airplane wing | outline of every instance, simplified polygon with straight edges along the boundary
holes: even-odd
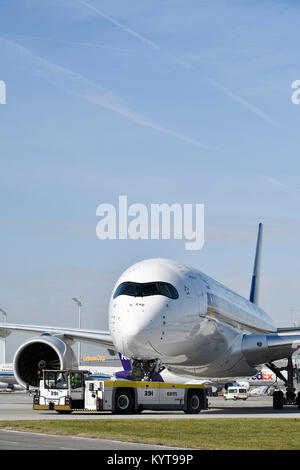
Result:
[[[277,329],[278,334],[283,335],[300,335],[300,327],[282,327]]]
[[[0,326],[0,337],[6,337],[12,333],[12,331],[18,331],[23,332],[45,334],[49,334],[59,336],[63,336],[66,340],[73,341],[77,341],[89,343],[95,343],[102,346],[106,347],[110,351],[115,351],[115,349],[110,333],[106,331],[90,330],[71,328],[67,328],[46,326],[26,325],[6,323],[2,323]]]
[[[300,349],[300,328],[279,328],[277,334],[245,334],[242,341],[242,352],[249,364],[255,366],[286,358]],[[111,355],[116,355],[116,350],[109,332],[107,331],[90,330],[71,328],[44,326],[3,323],[0,326],[0,337],[6,337],[14,331],[42,334],[48,334],[56,336],[62,336],[67,341],[77,341],[96,344],[105,347]]]

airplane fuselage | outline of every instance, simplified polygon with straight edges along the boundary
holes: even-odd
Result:
[[[135,360],[150,360],[157,359],[172,372],[192,377],[231,377],[253,375],[258,370],[248,364],[242,352],[242,340],[245,334],[276,333],[276,328],[272,319],[259,307],[201,272],[172,260],[162,259],[149,259],[133,265],[123,273],[116,284],[110,300],[109,317],[109,328],[115,346],[123,355]]]

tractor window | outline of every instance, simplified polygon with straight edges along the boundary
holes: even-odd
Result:
[[[83,374],[81,373],[72,372],[70,376],[71,389],[76,389],[82,387],[83,387]]]
[[[68,387],[68,377],[66,372],[58,371],[48,371],[44,372],[44,384],[45,388],[52,389],[67,389]]]

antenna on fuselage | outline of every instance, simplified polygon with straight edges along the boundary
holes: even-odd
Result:
[[[251,285],[249,301],[255,304],[258,304],[259,287],[260,279],[260,268],[261,260],[262,240],[263,224],[259,223],[258,231],[256,248],[254,265]]]

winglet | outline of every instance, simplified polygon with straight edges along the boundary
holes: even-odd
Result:
[[[260,277],[261,252],[262,246],[262,240],[263,224],[259,223],[258,233],[257,240],[255,258],[253,272],[249,299],[251,303],[258,304],[259,287]]]

